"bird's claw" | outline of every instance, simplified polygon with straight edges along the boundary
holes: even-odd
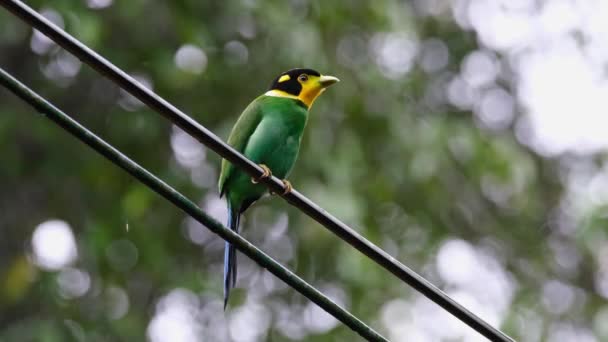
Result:
[[[285,187],[285,189],[282,195],[280,196],[284,196],[288,194],[293,190],[293,186],[292,185],[288,180],[284,179],[282,181]]]
[[[251,178],[251,182],[254,184],[258,184],[263,179],[271,177],[272,174],[270,169],[265,165],[263,164],[259,164],[259,165],[263,170],[263,174],[257,178]]]
[[[280,180],[283,182],[285,189],[283,193],[279,195],[284,196],[288,194],[293,190],[293,186],[292,185],[288,180],[284,179]],[[273,195],[278,194],[273,191],[270,191],[271,195]]]

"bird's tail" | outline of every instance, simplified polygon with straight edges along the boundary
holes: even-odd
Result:
[[[237,274],[237,268],[236,251],[235,247],[228,242],[225,243],[224,262],[224,311],[226,307],[231,289],[235,286]],[[239,224],[240,214],[238,210],[233,210],[229,200],[227,200],[228,204],[228,211],[227,226],[238,234],[239,231]]]

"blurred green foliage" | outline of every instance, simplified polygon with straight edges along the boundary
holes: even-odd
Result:
[[[589,221],[590,227],[572,236],[557,232],[559,215],[554,212],[564,192],[556,162],[538,156],[519,143],[510,128],[495,131],[482,128],[471,113],[455,109],[435,95],[436,83],[457,72],[464,57],[478,48],[475,37],[457,26],[450,16],[424,16],[405,3],[391,0],[330,2],[288,1],[180,1],[34,0],[27,2],[115,64],[149,84],[159,94],[225,139],[242,108],[263,91],[279,72],[295,67],[308,67],[339,77],[343,82],[327,91],[314,105],[299,159],[291,179],[296,188],[391,254],[467,304],[477,297],[473,309],[520,341],[534,341],[547,337],[555,320],[589,329],[604,300],[594,290],[595,265],[592,258],[593,240],[603,239],[601,218]],[[164,339],[173,341],[272,340],[342,341],[354,338],[352,332],[321,315],[302,298],[241,256],[242,270],[234,300],[226,314],[220,309],[222,241],[193,223],[179,211],[4,90],[0,93],[0,341],[161,341],[160,326],[172,298],[190,299],[188,320],[177,314],[177,321],[195,328],[195,339]],[[179,130],[60,49],[38,37],[22,22],[0,9],[0,65],[116,147],[221,218],[224,209],[216,191],[219,157],[186,138]],[[451,337],[435,332],[445,322],[461,327],[449,317],[434,317],[437,308],[301,213],[277,198],[260,201],[246,214],[243,235],[303,277],[345,304],[352,312],[394,340],[417,340],[414,331],[435,340]],[[65,268],[46,270],[37,263],[31,236],[40,224],[52,219],[64,220],[74,233],[78,258]],[[418,52],[429,39],[439,40],[449,50],[449,59],[435,71],[422,68],[422,54],[404,55],[410,42]],[[575,298],[566,310],[554,310],[540,299],[548,281],[574,289]],[[437,255],[447,243],[456,242],[453,270],[463,269],[465,281],[449,279]],[[468,274],[461,255],[471,250],[485,267]],[[559,258],[562,250],[572,251],[575,267]],[[461,331],[445,329],[455,340],[468,339]],[[84,294],[69,286],[85,282]],[[178,63],[178,51],[186,45],[185,58]],[[487,268],[497,272],[482,276]]]

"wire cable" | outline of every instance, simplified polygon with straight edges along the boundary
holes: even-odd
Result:
[[[239,235],[212,218],[186,197],[141,166],[136,163],[53,105],[5,71],[0,67],[0,83],[12,92],[62,128],[95,150],[116,165],[120,167],[144,184],[215,233],[236,246],[240,251],[316,304],[369,341],[380,341],[387,342],[389,341],[352,314],[343,308],[261,250]]]

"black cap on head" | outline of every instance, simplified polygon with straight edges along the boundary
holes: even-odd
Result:
[[[298,76],[304,74],[314,76],[320,76],[320,73],[316,71],[311,69],[301,68],[295,68],[287,71],[278,76],[272,83],[269,90],[280,90],[295,96],[299,95],[302,89],[301,85],[298,81]]]

